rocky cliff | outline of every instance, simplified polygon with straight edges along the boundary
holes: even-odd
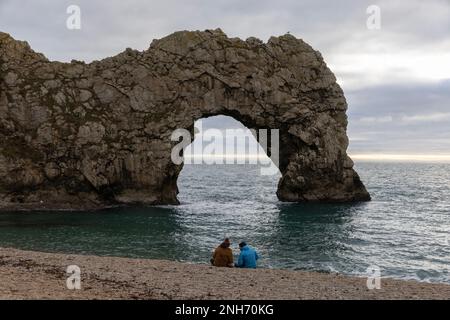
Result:
[[[301,40],[289,35],[273,37],[266,43],[254,38],[245,39],[228,38],[220,29],[201,32],[176,32],[162,39],[153,41],[148,50],[141,52],[130,49],[113,57],[87,64],[77,61],[69,63],[51,62],[43,55],[33,51],[26,42],[16,41],[5,33],[0,33],[0,209],[72,209],[99,208],[120,204],[177,204],[177,178],[182,166],[171,162],[171,150],[175,143],[169,139],[174,129],[181,128],[193,129],[194,120],[215,115],[230,115],[249,128],[275,128],[280,130],[280,170],[282,174],[277,193],[281,201],[348,201],[369,200],[370,196],[354,170],[352,160],[347,156],[346,113],[347,104],[341,89],[319,53]]]

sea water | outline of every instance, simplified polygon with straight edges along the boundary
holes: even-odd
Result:
[[[234,255],[238,254],[237,243],[245,241],[257,249],[261,256],[260,267],[331,272],[365,276],[369,266],[379,267],[383,277],[450,283],[450,163],[356,162],[356,168],[373,199],[369,202],[349,204],[303,204],[283,203],[277,200],[275,193],[279,176],[262,176],[257,165],[185,165],[178,181],[181,205],[170,206],[122,208],[93,212],[57,212],[0,213],[0,246],[41,251],[175,260],[196,263],[209,263],[211,252],[225,236],[231,238]]]

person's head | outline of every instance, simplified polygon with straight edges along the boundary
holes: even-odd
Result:
[[[239,243],[239,248],[241,249],[245,247],[246,246],[247,246],[246,242],[243,241]]]
[[[231,243],[229,238],[225,238],[221,245],[223,248],[227,248],[230,247]]]

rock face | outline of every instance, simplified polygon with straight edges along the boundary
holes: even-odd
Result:
[[[192,131],[196,119],[217,115],[230,115],[249,128],[275,128],[280,130],[280,170],[282,174],[277,193],[281,201],[352,201],[369,200],[370,196],[354,170],[352,160],[347,156],[346,113],[347,104],[341,89],[319,53],[301,40],[289,35],[273,37],[266,43],[254,38],[243,40],[227,37],[220,29],[201,32],[178,32],[152,42],[148,50],[141,52],[129,49],[117,56],[87,64],[76,61],[70,63],[50,62],[41,54],[34,52],[26,42],[16,41],[7,34],[0,32],[0,208],[65,209],[101,208],[119,204],[177,204],[177,178],[182,166],[172,163],[170,155],[174,144],[170,138],[174,129],[185,128]]]

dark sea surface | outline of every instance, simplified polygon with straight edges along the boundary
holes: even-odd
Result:
[[[43,251],[163,259],[208,263],[211,252],[226,235],[232,238],[234,254],[238,254],[237,243],[243,239],[256,248],[261,256],[260,267],[340,272],[346,274],[365,275],[368,266],[379,266],[382,276],[423,281],[450,283],[450,164],[432,163],[358,162],[356,168],[372,196],[372,202],[349,204],[292,204],[279,202],[275,195],[279,176],[262,176],[257,165],[186,165],[179,180],[181,206],[125,208],[94,212],[61,212],[0,213],[0,246]]]

